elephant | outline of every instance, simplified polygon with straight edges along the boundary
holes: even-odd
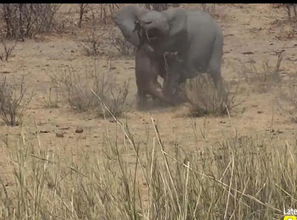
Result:
[[[170,105],[174,104],[171,99],[168,98],[163,94],[161,84],[157,81],[159,74],[163,78],[165,78],[165,65],[163,57],[161,57],[151,53],[148,53],[143,47],[139,47],[136,51],[135,62],[135,73],[137,89],[137,106],[140,108],[145,107],[147,95],[151,95],[153,99],[157,98],[162,101]]]
[[[156,57],[162,57],[167,52],[177,52],[180,62],[173,61],[168,63],[167,76],[164,82],[162,92],[168,96],[174,97],[179,84],[202,73],[206,72],[210,74],[217,88],[222,85],[221,67],[223,51],[223,33],[221,28],[210,15],[205,12],[198,10],[194,10],[179,8],[173,8],[162,11],[149,10],[133,5],[122,7],[115,18],[116,24],[120,29],[125,38],[131,43],[137,47],[141,47],[146,53]],[[137,29],[140,31],[135,31]]]
[[[164,56],[159,55],[153,52],[153,49],[147,44],[140,42],[146,39],[140,35],[144,33],[139,29],[138,31],[136,20],[135,20],[129,16],[136,11],[138,16],[143,13],[150,11],[144,8],[136,8],[140,10],[135,11],[135,6],[131,7],[128,7],[118,13],[114,20],[121,30],[126,39],[136,47],[135,58],[135,74],[137,90],[137,105],[140,109],[145,106],[147,95],[151,95],[153,99],[157,98],[162,101],[168,104],[173,104],[173,102],[163,94],[161,85],[158,81],[158,76],[164,79],[165,77],[165,63]],[[130,31],[133,31],[133,35],[130,35]]]

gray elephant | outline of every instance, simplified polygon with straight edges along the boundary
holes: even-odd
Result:
[[[127,40],[139,48],[141,48],[148,54],[152,54],[152,56],[161,57],[167,52],[177,52],[179,59],[178,63],[174,59],[168,62],[163,90],[163,95],[174,97],[180,83],[189,78],[195,77],[198,73],[208,72],[212,77],[216,86],[222,85],[221,68],[223,49],[223,34],[221,29],[211,16],[204,12],[196,10],[188,10],[180,8],[173,8],[161,12],[152,10],[148,10],[137,6],[127,6],[122,8],[115,18],[116,23]],[[138,28],[141,31],[134,31]]]
[[[135,12],[136,17],[139,17],[150,10],[143,8],[139,8],[135,6],[129,6],[131,7],[126,7],[118,13],[116,17],[114,18],[115,22],[120,28],[123,34],[127,40],[136,46],[135,63],[135,73],[137,89],[137,104],[139,108],[145,107],[147,95],[151,95],[153,99],[158,99],[168,104],[173,104],[172,100],[171,100],[163,94],[161,84],[157,81],[159,75],[164,79],[165,75],[165,67],[164,56],[154,53],[153,49],[146,43],[141,43],[147,39],[143,36],[143,31],[137,23],[138,19],[136,19],[132,16]]]
[[[158,76],[161,76],[164,80],[166,71],[165,69],[165,65],[163,57],[156,55],[157,54],[147,52],[143,47],[139,47],[136,51],[135,62],[135,73],[137,89],[137,104],[139,108],[147,107],[146,106],[147,95],[151,95],[153,99],[158,99],[170,105],[175,104],[172,99],[164,95],[162,91],[162,87],[158,81]]]

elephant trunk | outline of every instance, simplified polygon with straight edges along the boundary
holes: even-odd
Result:
[[[135,27],[133,31],[137,33],[139,40],[138,48],[139,47],[143,47],[144,50],[150,54],[155,52],[154,48],[150,45],[150,41],[147,34],[147,30],[145,29],[143,23],[138,20],[136,21],[135,22]]]

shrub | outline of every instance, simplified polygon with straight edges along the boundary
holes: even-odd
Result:
[[[190,115],[195,116],[200,116],[209,114],[214,115],[222,115],[229,114],[232,109],[237,105],[235,102],[235,95],[231,93],[229,89],[225,85],[218,88],[216,88],[212,79],[209,74],[202,74],[197,76],[197,77],[193,79],[189,79],[186,84],[185,89],[188,100],[190,103]]]
[[[0,16],[3,20],[5,24],[4,32],[5,32],[7,38],[20,39],[24,40],[24,38],[32,38],[37,34],[51,31],[54,27],[54,19],[57,12],[60,6],[53,4],[0,4]]]
[[[22,121],[24,111],[26,110],[31,100],[32,96],[26,97],[28,93],[24,83],[24,78],[22,78],[21,82],[14,85],[12,83],[8,83],[6,77],[5,77],[1,79],[0,86],[0,114],[1,118],[5,123],[7,125],[11,126],[15,126],[19,125]]]
[[[99,117],[110,116],[105,114],[105,108],[102,107],[102,103],[103,101],[116,116],[120,116],[126,111],[127,107],[127,98],[129,85],[127,81],[122,84],[117,83],[113,74],[107,71],[102,73],[99,73],[95,70],[88,71],[84,74],[78,73],[71,67],[63,70],[65,71],[61,74],[55,74],[51,75],[51,78],[53,86],[59,88],[62,92],[67,101],[71,108],[77,111],[82,112],[90,110],[95,110]],[[98,101],[97,97],[95,97],[91,90],[92,90],[101,98],[101,102]]]
[[[7,43],[7,41],[5,40],[1,40],[2,49],[1,47],[0,52],[0,59],[1,61],[5,61],[7,62],[10,57],[13,56],[13,53],[15,49],[16,45],[16,41],[12,43]]]

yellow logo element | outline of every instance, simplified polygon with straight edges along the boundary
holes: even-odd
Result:
[[[282,219],[285,220],[297,220],[297,217],[295,216],[286,216]]]

